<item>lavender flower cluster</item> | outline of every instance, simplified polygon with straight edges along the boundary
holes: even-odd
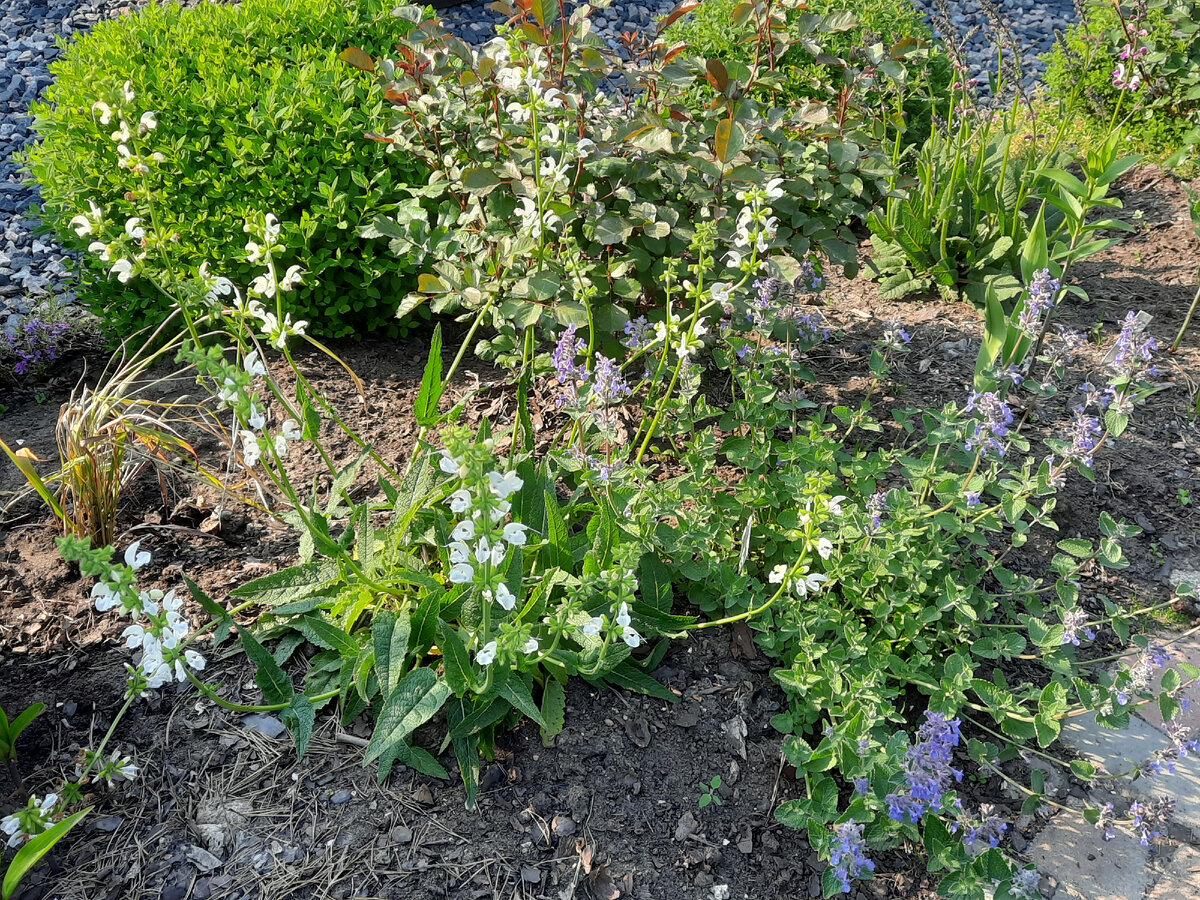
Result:
[[[1061,288],[1061,281],[1051,276],[1049,269],[1043,269],[1034,273],[1033,279],[1028,287],[1028,296],[1025,304],[1018,316],[1018,326],[1028,337],[1035,338],[1042,328],[1042,315],[1053,307],[1058,292]]]
[[[875,871],[875,863],[865,855],[866,847],[863,831],[863,825],[852,820],[833,826],[835,838],[831,848],[830,863],[844,893],[850,892],[850,879],[864,877],[866,873]]]
[[[1002,441],[1008,434],[1014,419],[1011,409],[997,391],[980,392],[972,390],[964,410],[978,415],[973,434],[965,443],[965,449],[969,451],[978,451],[983,457],[993,452],[998,458],[1005,454],[1005,446]]]
[[[581,401],[581,389],[588,387],[586,399],[604,408],[621,402],[631,395],[632,389],[621,373],[620,368],[616,361],[601,354],[597,354],[594,370],[589,372],[587,366],[576,362],[577,356],[585,351],[586,344],[576,337],[576,326],[570,325],[560,336],[551,358],[557,378],[563,390],[557,401],[560,407]],[[631,322],[626,327],[626,335],[633,335],[630,329]],[[638,340],[645,341],[644,333]]]

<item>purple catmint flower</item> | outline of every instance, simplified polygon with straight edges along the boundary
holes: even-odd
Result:
[[[879,343],[886,349],[891,350],[901,350],[912,341],[912,335],[897,322],[890,322],[885,328]]]
[[[820,312],[814,311],[810,313],[791,317],[798,332],[798,339],[805,342],[817,342],[830,336],[831,331]]]
[[[1036,271],[1028,287],[1028,293],[1025,304],[1018,316],[1018,326],[1029,336],[1036,336],[1040,329],[1042,315],[1053,307],[1056,296],[1061,287],[1060,281],[1052,277],[1048,268]]]
[[[1008,824],[993,812],[994,808],[991,804],[983,804],[980,809],[981,817],[979,822],[971,824],[964,837],[964,845],[973,855],[977,855],[985,849],[984,845],[991,848],[997,847],[1008,828]]]
[[[1067,434],[1070,444],[1063,451],[1064,462],[1081,464],[1090,469],[1093,464],[1093,454],[1103,430],[1098,419],[1088,415],[1081,408],[1075,410],[1073,423]]]
[[[552,356],[552,361],[558,380],[565,390],[557,400],[559,407],[578,398],[577,382],[587,377],[586,367],[576,364],[575,357],[587,347],[581,339],[576,338],[576,325],[570,325],[561,334]]]
[[[623,342],[628,349],[637,349],[649,342],[649,338],[653,329],[645,316],[638,316],[637,318],[629,320],[625,325],[623,330],[625,335]]]
[[[863,877],[866,873],[875,871],[875,863],[866,856],[866,844],[862,833],[864,825],[850,821],[833,826],[835,839],[831,847],[830,863],[844,893],[850,893],[850,879]]]
[[[855,792],[860,795],[865,796],[870,791],[870,781],[865,775],[854,779],[853,784]]]
[[[866,511],[871,517],[871,526],[872,530],[876,530],[880,528],[883,515],[889,510],[889,506],[887,502],[885,491],[877,491],[866,501]]]
[[[1136,312],[1129,311],[1124,320],[1113,351],[1110,367],[1118,378],[1136,380],[1144,376],[1156,374],[1153,366],[1148,365],[1158,345],[1157,339],[1142,334],[1143,326]]]
[[[926,711],[926,720],[917,732],[918,742],[908,749],[905,762],[905,784],[898,790],[887,795],[889,815],[895,821],[917,823],[927,811],[938,808],[952,781],[961,781],[963,772],[950,766],[954,749],[961,741],[960,723],[958,719],[947,719],[944,714]]]
[[[981,502],[981,493],[978,491],[966,491],[964,494],[968,508],[972,508],[978,506]]]
[[[1014,387],[1018,387],[1027,379],[1018,365],[1011,364],[1003,369],[996,372],[997,377],[1009,380]]]
[[[1165,667],[1172,657],[1172,652],[1160,644],[1154,643],[1146,650],[1138,654],[1131,665],[1126,671],[1129,679],[1128,685],[1117,693],[1118,705],[1126,705],[1130,702],[1131,694],[1139,694],[1148,690],[1152,680],[1154,669]]]
[[[996,391],[980,392],[972,390],[964,411],[976,413],[979,418],[975,425],[973,435],[965,442],[965,447],[968,451],[977,450],[984,456],[992,452],[998,457],[1004,455],[1005,447],[1001,440],[1007,435],[1014,418],[1012,410]]]
[[[1103,840],[1110,841],[1114,839],[1116,835],[1115,828],[1115,816],[1113,804],[1110,802],[1104,805],[1099,811],[1099,817],[1096,823],[1095,827],[1103,830]]]
[[[1064,633],[1062,643],[1080,646],[1081,636],[1088,641],[1094,640],[1096,636],[1096,631],[1087,625],[1087,614],[1084,610],[1076,608],[1069,611],[1063,616]]]
[[[633,391],[621,374],[619,366],[611,359],[602,354],[598,354],[592,380],[591,396],[600,404],[606,406],[618,403],[628,397]]]
[[[1174,811],[1175,800],[1165,796],[1145,803],[1135,800],[1131,805],[1129,811],[1132,818],[1132,826],[1142,846],[1148,846],[1156,839],[1162,837]]]
[[[793,285],[796,291],[819,292],[824,288],[824,280],[813,261],[806,258],[801,264],[801,271],[799,276],[794,280]]]

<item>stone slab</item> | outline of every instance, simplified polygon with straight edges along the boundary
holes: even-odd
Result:
[[[1149,851],[1128,835],[1120,834],[1112,841],[1104,841],[1102,831],[1089,824],[1079,815],[1060,813],[1032,840],[1028,851],[1031,859],[1042,873],[1053,878],[1058,884],[1056,898],[1070,897],[1076,900],[1138,900],[1144,896],[1151,881],[1151,875],[1147,867]]]
[[[1200,900],[1200,851],[1191,846],[1184,845],[1177,850],[1172,857],[1156,867],[1154,875],[1155,881],[1145,896],[1145,900]]]
[[[1116,731],[1102,727],[1096,721],[1094,714],[1069,718],[1063,727],[1062,738],[1083,756],[1111,773],[1120,773],[1144,762],[1157,750],[1165,749],[1171,743],[1162,731],[1138,716],[1131,717],[1129,730]],[[1145,799],[1166,795],[1176,799],[1174,822],[1191,830],[1196,839],[1200,841],[1200,755],[1195,754],[1176,762],[1176,773],[1166,773],[1150,778],[1142,777],[1132,781],[1122,780],[1117,786],[1137,797]]]

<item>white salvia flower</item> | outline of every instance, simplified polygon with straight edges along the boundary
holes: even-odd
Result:
[[[718,282],[713,284],[710,288],[712,299],[718,303],[723,305],[729,303],[732,290],[732,284],[722,282]]]
[[[159,607],[158,603],[164,599],[164,592],[158,589],[153,589],[146,591],[139,591],[138,598],[141,611],[150,616],[158,615]]]
[[[137,775],[139,768],[130,757],[121,757],[118,752],[114,751],[105,767],[108,772],[108,780],[133,780]]]
[[[462,488],[452,493],[448,499],[447,502],[452,512],[460,514],[465,512],[471,508],[473,500],[469,489]]]
[[[70,220],[70,225],[79,237],[83,237],[92,233],[93,229],[93,223],[86,215],[77,215]]]
[[[284,457],[287,455],[290,443],[297,442],[302,439],[302,431],[296,421],[288,418],[283,424],[281,432],[275,436],[275,448],[277,456]]]
[[[489,479],[493,493],[501,500],[505,500],[523,486],[523,480],[514,472],[510,471],[503,474],[496,472],[489,473]]]
[[[516,599],[515,595],[511,592],[505,583],[501,582],[497,587],[495,595],[496,602],[507,611],[511,611],[515,605]]]
[[[128,547],[125,552],[124,557],[125,564],[135,571],[139,570],[150,562],[151,558],[151,554],[146,551],[140,551],[140,541],[134,541]]]
[[[476,655],[476,662],[482,666],[488,666],[494,661],[497,650],[497,642],[493,640],[484,645]]]
[[[439,467],[442,472],[451,475],[456,475],[460,473],[460,463],[446,450],[442,450],[439,460]]]
[[[246,420],[251,429],[255,431],[261,431],[266,424],[265,414],[252,399],[249,404],[249,413]]]
[[[474,570],[472,566],[465,562],[454,564],[448,576],[449,581],[454,584],[465,584],[470,582],[474,576]]]
[[[465,563],[469,562],[470,558],[470,550],[467,544],[462,540],[454,540],[447,546],[450,552],[449,557],[452,564]]]
[[[189,649],[184,651],[184,658],[189,666],[198,671],[203,670],[206,666],[206,660],[198,652]]]
[[[774,201],[783,197],[785,192],[782,188],[783,178],[774,178],[767,182],[764,186],[768,201]]]
[[[475,537],[475,526],[474,521],[469,518],[458,523],[451,533],[451,535],[455,542],[464,542]]]
[[[250,287],[251,291],[262,295],[272,299],[275,295],[275,284],[268,274],[256,276],[252,281]],[[264,327],[264,331],[271,332],[275,331],[277,327]],[[272,315],[272,324],[277,323],[277,319]]]
[[[142,240],[145,236],[145,230],[141,226],[142,219],[139,217],[130,217],[125,224],[125,231],[130,237],[136,240]]]
[[[257,263],[263,259],[263,249],[257,242],[250,241],[246,243],[247,262],[252,263]]]
[[[788,572],[788,566],[784,564],[779,564],[774,567],[769,574],[768,579],[771,584],[782,584]]]
[[[243,443],[243,460],[244,464],[248,469],[258,464],[261,458],[261,447],[255,432],[247,430],[241,430],[239,433]]]
[[[521,523],[513,523],[505,524],[503,531],[503,538],[510,544],[517,546],[522,546],[526,544],[526,534],[527,526]]]
[[[106,262],[111,261],[111,251],[109,245],[100,241],[95,241],[88,245],[88,252],[98,254],[100,260]]]
[[[503,542],[498,541],[493,545],[485,535],[480,540],[474,551],[474,555],[477,562],[484,564],[490,560],[493,565],[499,565],[503,560],[506,552],[506,548]]]
[[[818,553],[822,559],[827,560],[830,558],[833,550],[833,546],[832,541],[823,537],[818,540],[816,547]]]
[[[155,129],[158,123],[154,112],[148,111],[142,114],[139,121],[139,129],[140,133],[144,134]]]
[[[539,651],[539,644],[536,638],[531,637],[523,646],[523,652],[527,655],[531,655]]]
[[[110,270],[110,274],[115,274],[121,283],[127,283],[133,278],[133,265],[131,261],[127,259],[118,259],[112,266]]]
[[[91,107],[93,113],[99,112],[99,120],[101,124],[106,126],[110,124],[113,114],[112,108],[106,103],[98,100]]]
[[[273,242],[280,234],[280,224],[278,218],[272,213],[267,213],[264,219],[265,228],[264,235],[265,239],[269,242]]]
[[[126,103],[131,103],[135,98],[135,93],[132,88],[131,81],[126,80],[123,86],[123,96]]]
[[[103,582],[98,582],[91,590],[91,596],[95,601],[96,609],[100,612],[106,612],[118,606],[121,602],[119,594],[113,590],[111,586]]]
[[[619,608],[618,614],[615,621],[619,626],[629,626],[631,622],[628,606],[626,602],[622,602]]]
[[[587,159],[594,151],[596,146],[593,140],[585,137],[579,139],[575,146],[575,150],[580,159]]]
[[[624,626],[622,632],[622,639],[630,648],[636,648],[641,645],[642,639],[639,633],[631,626]]]
[[[267,373],[265,366],[260,358],[258,349],[253,349],[245,357],[243,361],[244,370],[252,377],[265,376]]]
[[[591,617],[588,621],[584,623],[580,630],[584,635],[598,635],[603,627],[604,622],[602,617]]]
[[[829,499],[826,503],[826,507],[829,513],[836,517],[841,517],[843,514],[842,502],[848,499],[843,495],[837,495]]]
[[[111,133],[111,139],[118,144],[124,144],[130,140],[132,136],[127,122],[123,119],[119,123],[118,129]]]
[[[279,290],[286,292],[293,290],[295,286],[303,283],[303,269],[298,265],[294,265],[289,267],[279,285]]]
[[[134,649],[141,647],[147,633],[143,626],[135,623],[129,626],[122,632],[122,636],[125,640],[127,648]]]
[[[794,585],[796,591],[801,597],[805,597],[810,593],[815,593],[819,591],[822,583],[828,580],[827,576],[817,573],[811,573],[803,576],[797,579]]]

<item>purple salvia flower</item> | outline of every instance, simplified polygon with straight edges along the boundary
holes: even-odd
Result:
[[[1081,408],[1075,410],[1074,420],[1067,434],[1071,444],[1063,451],[1064,461],[1071,463],[1078,463],[1088,468],[1092,468],[1093,462],[1092,454],[1097,445],[1103,430],[1098,419],[1087,415]]]
[[[864,877],[866,873],[875,871],[875,863],[866,856],[866,845],[862,833],[864,825],[850,821],[833,826],[835,840],[831,847],[830,863],[844,893],[850,893],[850,879]]]

